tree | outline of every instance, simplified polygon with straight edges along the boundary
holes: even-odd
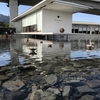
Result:
[[[3,22],[0,22],[0,27],[4,28],[8,28],[9,26],[10,25]]]

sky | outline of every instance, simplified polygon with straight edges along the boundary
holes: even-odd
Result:
[[[96,22],[100,23],[100,16],[88,14],[78,13],[74,13],[76,14],[73,14],[72,20],[74,21],[78,21],[91,22]],[[0,14],[1,14],[9,16],[9,7],[5,6],[8,4],[6,3],[0,3]],[[20,5],[18,9],[19,10],[19,14],[20,14],[29,9],[30,8],[32,7],[30,6],[26,6]]]

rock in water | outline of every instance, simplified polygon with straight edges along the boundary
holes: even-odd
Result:
[[[12,91],[16,91],[25,85],[24,84],[21,80],[17,80],[15,81],[5,81],[7,82],[3,83],[3,87],[7,88],[7,89]]]
[[[46,79],[45,79],[48,84],[53,85],[57,83],[57,76],[52,74],[48,76],[47,75]]]

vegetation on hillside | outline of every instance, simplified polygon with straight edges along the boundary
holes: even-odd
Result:
[[[4,22],[0,22],[0,28],[8,28],[9,26],[10,25]]]

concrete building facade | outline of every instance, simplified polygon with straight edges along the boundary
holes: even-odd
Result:
[[[41,32],[45,33],[46,32],[50,32],[59,33],[60,28],[64,28],[65,29],[65,33],[71,33],[71,30],[70,30],[72,26],[72,14],[70,13],[66,13],[58,11],[43,9],[41,10],[40,10],[32,14],[31,14],[28,16],[22,19],[22,27],[22,32]],[[20,30],[19,30],[16,32],[21,31],[21,30]],[[19,25],[18,23],[17,25]]]
[[[47,1],[48,3],[48,1],[52,2],[57,1],[62,2],[66,2],[70,4],[75,4],[73,7],[76,5],[77,5],[78,8],[79,6],[79,11],[78,9],[79,12],[91,14],[100,15],[100,0],[84,0],[86,1],[82,0],[27,0],[29,1],[25,0],[27,1],[23,0],[0,0],[0,2],[4,2],[7,3],[8,8],[9,6],[10,12],[10,27],[13,27],[14,29],[14,22],[11,22],[12,19],[18,16],[18,6],[21,5],[26,5],[33,6],[37,4],[38,4],[43,1]],[[79,5],[83,5],[85,9],[86,8],[87,8],[87,5],[89,9],[81,10],[83,9],[80,9]],[[69,10],[71,10],[70,7]],[[46,6],[48,5],[43,5]],[[65,4],[66,6],[66,3]]]
[[[72,37],[79,36],[76,38],[83,38],[83,35],[87,38],[86,34],[90,35],[89,36],[93,34],[99,34],[99,29],[100,31],[99,24],[93,23],[84,23],[74,22],[72,24],[72,17],[73,13],[79,12],[80,11],[84,11],[88,9],[92,9],[91,7],[82,5],[81,4],[66,2],[68,1],[54,0],[44,0],[42,1],[25,12],[11,20],[14,24],[14,26],[16,29],[16,33],[24,34],[39,35],[45,35],[45,37],[47,40],[49,36],[50,39],[59,39],[68,40],[74,38]],[[76,34],[76,33],[80,33],[77,35]]]
[[[16,32],[19,33],[27,32],[31,32],[31,34],[34,34],[34,32],[37,33],[35,32],[40,32],[44,34],[47,33],[58,34],[62,33],[66,34],[71,33],[72,25],[72,14],[76,12],[89,9],[89,7],[88,6],[80,5],[75,3],[71,3],[66,1],[52,0],[46,0],[42,1],[36,5],[34,6],[30,9],[22,14],[18,16],[11,20],[15,23]],[[64,31],[62,32],[58,30],[63,29]]]

